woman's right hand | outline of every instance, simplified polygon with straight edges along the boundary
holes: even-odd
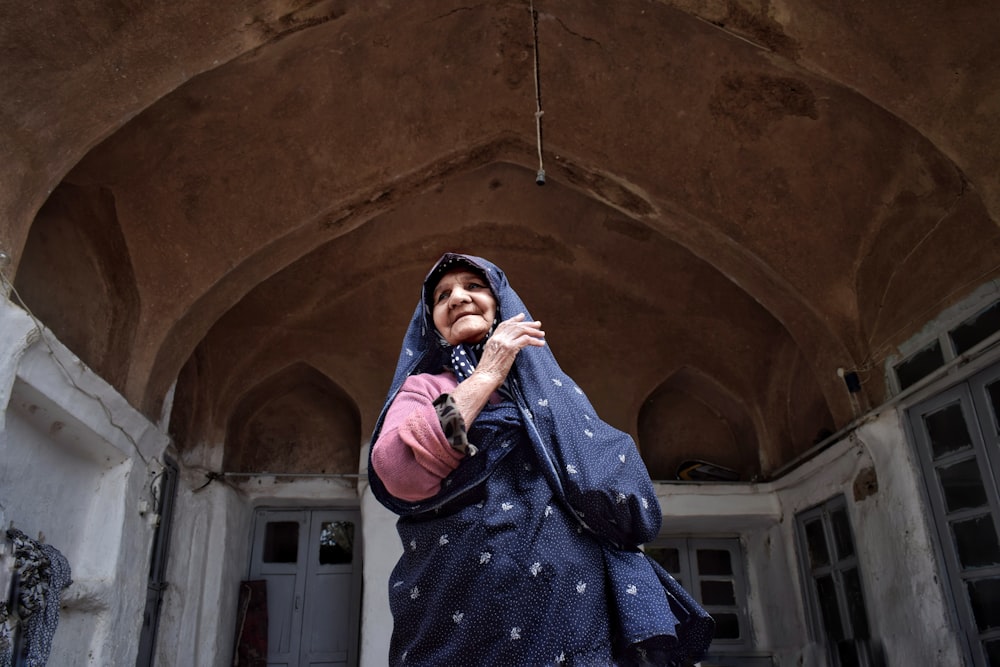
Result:
[[[485,345],[478,364],[473,375],[479,374],[490,378],[497,389],[503,384],[519,352],[527,346],[541,347],[545,345],[545,333],[541,328],[541,321],[525,321],[525,314],[521,313],[500,323]]]

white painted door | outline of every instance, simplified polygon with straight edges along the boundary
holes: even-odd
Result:
[[[339,667],[356,665],[361,579],[360,544],[360,513],[356,510],[260,510],[256,511],[250,577],[267,581],[268,631],[268,667]]]

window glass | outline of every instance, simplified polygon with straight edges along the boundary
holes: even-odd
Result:
[[[738,617],[735,613],[725,613],[715,612],[711,614],[715,622],[715,630],[714,639],[740,639],[740,631]]]
[[[844,571],[843,578],[847,610],[854,631],[853,635],[855,639],[869,639],[869,634],[867,618],[859,574],[857,568],[853,568]]]
[[[985,642],[984,647],[987,657],[989,665],[1000,665],[1000,640],[995,640],[991,641]]]
[[[800,513],[796,516],[797,541],[803,565],[811,567],[811,584],[806,590],[813,617],[822,628],[821,636],[816,638],[828,649],[828,662],[833,667],[844,667],[855,664],[863,657],[863,641],[870,637],[865,599],[848,506],[844,495],[837,495],[819,506]]]
[[[980,474],[977,460],[973,457],[960,462],[938,468],[937,472],[944,497],[947,511],[952,512],[963,509],[978,508],[984,506],[987,502],[987,498]]]
[[[840,663],[840,667],[862,667],[861,660],[856,642],[850,640],[846,640],[837,643],[837,652]]]
[[[703,604],[710,605],[716,605],[733,606],[736,604],[735,591],[731,580],[720,581],[716,580],[703,580],[701,583],[701,592]]]
[[[976,644],[972,658],[976,665],[1000,665],[1000,532],[1000,497],[997,484],[1000,480],[1000,428],[997,421],[1000,408],[1000,363],[995,363],[943,391],[907,411],[925,477],[932,490],[941,490],[929,496],[943,558],[943,573],[948,579],[946,590],[955,592],[952,600],[963,632]],[[997,329],[1000,306],[999,302],[951,332],[955,348],[960,353]]]
[[[320,565],[335,564],[348,564],[352,562],[353,550],[354,523],[345,521],[323,522],[321,525],[319,555],[319,561]]]
[[[972,444],[960,403],[956,402],[923,417],[931,443],[933,458],[938,459],[952,452],[967,448],[971,448]]]
[[[749,620],[746,615],[747,597],[744,575],[742,568],[740,541],[736,538],[720,538],[666,538],[645,548],[645,553],[659,563],[683,585],[685,580],[691,583],[685,589],[715,618],[714,648],[711,656],[717,657],[714,651],[721,649],[728,651],[753,648]]]
[[[266,563],[297,563],[298,557],[299,523],[293,521],[289,522],[268,522],[265,527],[264,547],[262,560]]]
[[[821,520],[817,519],[806,524],[805,529],[810,563],[813,568],[821,567],[829,564],[830,561],[823,524]]]
[[[646,548],[646,553],[672,575],[676,577],[680,576],[680,566],[679,551],[675,548],[656,547]]]
[[[969,597],[978,626],[980,631],[1000,627],[1000,579],[996,578],[968,581]]]
[[[720,550],[698,549],[697,554],[698,570],[700,575],[704,576],[709,575],[718,575],[723,576],[733,574],[729,550]]]
[[[956,521],[951,523],[956,549],[963,569],[982,567],[1000,564],[1000,545],[998,545],[997,536],[991,515],[985,515],[962,521]]]
[[[846,508],[841,508],[833,511],[830,515],[836,549],[836,559],[841,560],[854,555],[854,548],[849,519],[847,513]]]
[[[829,639],[836,641],[843,639],[844,633],[837,600],[836,587],[832,575],[825,575],[816,579],[816,584],[819,604],[824,626]]]
[[[1000,329],[1000,302],[998,302],[963,323],[949,333],[954,346],[956,354],[962,354]]]
[[[995,433],[1000,434],[1000,382],[995,382],[987,385],[986,389],[992,409],[992,423]]]
[[[895,370],[901,391],[912,385],[943,365],[944,361],[942,349],[939,341],[935,341],[931,345],[916,353],[896,366]]]

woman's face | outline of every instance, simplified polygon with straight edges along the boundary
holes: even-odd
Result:
[[[479,342],[486,336],[493,324],[496,314],[496,302],[485,280],[475,273],[465,269],[456,269],[445,274],[434,289],[432,311],[433,321],[437,330],[450,345]]]

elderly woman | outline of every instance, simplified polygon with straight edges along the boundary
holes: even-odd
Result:
[[[632,438],[600,420],[582,391],[559,367],[544,341],[544,333],[496,266],[478,257],[447,253],[431,270],[407,332],[391,389],[373,435],[369,466],[371,488],[379,501],[400,516],[397,526],[404,551],[390,578],[389,593],[394,625],[390,651],[391,665],[683,665],[700,658],[710,642],[714,622],[687,593],[637,546],[656,537],[663,517],[652,484]]]

